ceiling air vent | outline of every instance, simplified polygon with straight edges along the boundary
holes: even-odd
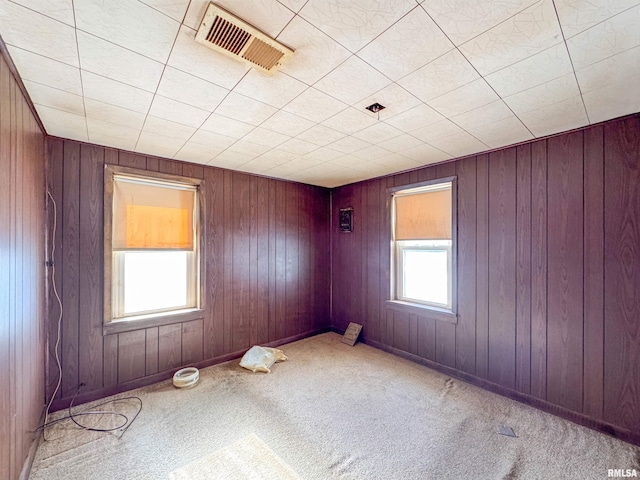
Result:
[[[237,60],[247,63],[262,72],[270,74],[275,72],[282,63],[295,52],[291,49],[281,44],[267,35],[214,3],[210,3],[195,37],[196,41]]]

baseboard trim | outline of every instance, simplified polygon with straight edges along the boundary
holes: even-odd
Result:
[[[640,432],[634,432],[584,415],[517,391],[496,384],[481,378],[432,361],[370,339],[363,339],[363,343],[422,365],[481,388],[514,400],[578,424],[606,434],[629,443],[640,446]],[[342,335],[341,331],[333,327],[330,330]]]
[[[194,363],[178,366],[173,369],[140,378],[105,388],[85,393],[78,394],[74,402],[74,406],[93,401],[163,381],[172,378],[174,374],[178,369],[189,366],[193,366],[199,369],[222,363],[242,357],[247,349],[243,349],[220,356]],[[326,327],[283,338],[262,345],[264,346],[275,347],[296,341],[330,331],[330,328]],[[73,397],[66,397],[53,401],[51,408],[51,412],[68,408]]]

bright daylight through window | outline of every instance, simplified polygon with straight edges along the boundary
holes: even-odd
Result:
[[[396,300],[439,308],[449,311],[453,311],[453,276],[454,268],[452,215],[453,203],[452,191],[453,180],[398,191],[393,194],[393,226],[394,290],[393,294]]]
[[[199,263],[198,186],[156,178],[149,178],[123,173],[114,173],[112,179],[111,274],[111,319],[116,320],[151,314],[184,310],[199,307]]]

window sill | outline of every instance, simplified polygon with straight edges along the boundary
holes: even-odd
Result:
[[[448,310],[435,307],[402,301],[396,300],[386,300],[387,308],[394,310],[416,315],[422,317],[438,321],[443,321],[448,323],[457,324],[457,314]]]
[[[204,317],[204,309],[194,308],[180,310],[142,315],[113,320],[103,325],[103,335],[119,333],[152,327],[179,323],[192,320],[200,319]]]

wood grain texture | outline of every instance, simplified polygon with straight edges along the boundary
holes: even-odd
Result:
[[[488,234],[489,212],[489,167],[487,155],[481,155],[477,157],[476,176],[476,196],[477,200],[476,211],[476,249],[477,253],[476,262],[476,369],[476,376],[487,379],[488,373],[489,324],[489,243]]]
[[[516,221],[516,318],[516,390],[526,394],[530,393],[531,359],[531,144],[526,144],[517,148]]]
[[[640,118],[636,116],[629,119],[605,124],[605,172],[604,209],[605,213],[604,304],[605,323],[604,334],[604,420],[636,432],[640,430],[640,207]]]
[[[145,351],[146,343],[146,337],[145,330],[135,330],[137,331],[126,332],[118,334],[118,382],[122,383],[143,377],[146,373],[146,365],[145,367],[146,355]]]
[[[584,132],[584,298],[584,350],[589,353],[584,358],[583,380],[584,384],[583,413],[597,420],[603,419],[604,347],[604,209],[604,130],[602,126],[597,126]]]
[[[181,364],[184,365],[197,363],[203,360],[203,318],[191,321],[182,323],[182,335],[181,333],[182,345],[181,349],[182,355]]]
[[[547,399],[553,403],[578,412],[582,412],[583,344],[583,185],[581,180],[583,176],[582,131],[548,139],[548,204],[553,206],[548,213],[548,262],[553,268],[548,269],[547,361],[555,367],[547,371]]]
[[[182,324],[174,324],[172,325],[160,326],[158,329],[158,367],[159,371],[163,371],[173,369],[179,367],[182,362]]]
[[[158,373],[158,350],[159,346],[158,339],[158,327],[153,327],[145,329],[145,372],[146,376]]]

